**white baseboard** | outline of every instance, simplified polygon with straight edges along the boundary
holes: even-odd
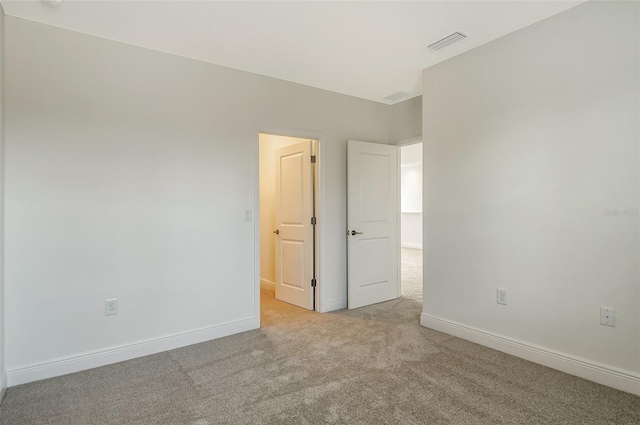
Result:
[[[640,373],[620,369],[579,358],[513,339],[422,313],[420,320],[420,325],[439,331],[495,349],[551,368],[636,395],[640,395]]]
[[[260,278],[260,287],[263,289],[268,290],[275,291],[275,283],[269,280]]]
[[[255,318],[249,318],[230,323],[210,327],[130,344],[58,359],[47,362],[7,371],[7,383],[9,387],[58,376],[102,366],[199,343],[250,330],[259,328],[259,321]]]
[[[421,250],[423,249],[423,245],[418,243],[413,243],[403,242],[402,244],[401,242],[401,247],[404,248],[418,249]]]
[[[329,312],[343,309],[347,308],[347,298],[345,297],[346,298],[341,298],[327,301],[321,304],[321,313],[325,313]]]
[[[5,370],[1,370],[0,381],[0,404],[4,398],[6,392],[7,384],[7,374]]]

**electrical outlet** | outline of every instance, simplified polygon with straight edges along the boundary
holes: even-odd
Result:
[[[600,310],[600,321],[601,325],[615,327],[615,309],[613,308],[605,307],[601,307]]]
[[[107,299],[109,300],[105,300],[105,316],[114,315],[118,314],[118,299]]]
[[[508,290],[504,289],[497,288],[497,303],[503,305],[507,305],[507,291]]]

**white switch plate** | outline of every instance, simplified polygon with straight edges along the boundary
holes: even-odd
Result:
[[[244,221],[252,221],[253,217],[253,214],[252,209],[245,209],[244,212]]]
[[[503,305],[507,305],[507,291],[508,290],[504,289],[497,288],[497,303]]]
[[[600,323],[603,325],[608,326],[615,327],[615,309],[613,308],[605,307],[601,307],[600,310]]]
[[[105,300],[105,316],[114,315],[118,314],[118,300],[116,299],[107,299],[109,300]]]

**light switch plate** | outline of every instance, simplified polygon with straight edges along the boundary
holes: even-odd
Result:
[[[608,326],[615,327],[615,309],[613,308],[605,307],[601,307],[600,310],[600,323],[603,325]]]

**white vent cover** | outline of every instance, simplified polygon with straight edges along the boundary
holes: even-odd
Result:
[[[456,32],[450,35],[427,46],[426,48],[431,50],[438,51],[443,49],[455,43],[465,39],[467,36],[459,32]]]
[[[395,101],[405,97],[409,95],[410,93],[402,91],[399,91],[397,92],[385,97],[384,99],[390,101]]]

